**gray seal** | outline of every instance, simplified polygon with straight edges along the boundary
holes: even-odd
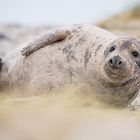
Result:
[[[14,88],[29,90],[50,91],[54,89],[64,87],[70,84],[84,83],[88,85],[92,88],[99,98],[111,103],[126,105],[134,99],[138,93],[140,85],[140,44],[140,40],[130,37],[120,37],[113,34],[103,29],[90,25],[72,25],[74,26],[59,27],[51,30],[41,35],[30,42],[25,46],[20,47],[7,55],[3,60],[3,65],[1,69],[1,89]]]

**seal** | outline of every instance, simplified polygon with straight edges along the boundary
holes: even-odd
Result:
[[[26,46],[18,48],[9,54],[3,60],[3,65],[1,71],[1,86],[4,90],[8,88],[11,89],[16,88],[28,90],[51,91],[54,89],[63,87],[72,84],[81,83],[85,83],[91,87],[97,95],[97,97],[111,103],[126,105],[134,99],[138,93],[140,85],[140,46],[140,40],[135,38],[129,37],[120,37],[113,34],[103,29],[90,25],[75,25],[71,26],[63,27],[58,27],[47,32],[41,35],[30,42]]]

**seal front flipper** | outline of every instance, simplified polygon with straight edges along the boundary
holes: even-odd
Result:
[[[133,111],[134,111],[138,109],[140,109],[140,89],[138,92],[132,101],[132,102],[129,103],[128,108]]]
[[[45,33],[40,36],[36,38],[30,42],[22,49],[21,53],[23,56],[27,56],[36,51],[40,49],[41,48],[46,47],[44,46],[52,44],[58,41],[61,41],[67,38],[76,28],[75,26],[72,27],[70,26],[66,27],[59,27],[51,30],[46,33]]]

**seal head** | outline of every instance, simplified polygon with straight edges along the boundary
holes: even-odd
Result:
[[[105,62],[103,67],[105,75],[107,76],[110,81],[110,82],[115,83],[123,83],[127,81],[127,80],[135,77],[140,74],[140,42],[138,39],[127,37],[123,37],[125,38],[120,38],[114,41],[108,46],[107,51],[106,49],[104,53],[105,57]]]
[[[140,62],[140,40],[136,39],[137,38],[125,37],[121,37],[112,42],[104,51],[104,60],[105,60],[102,65],[103,76],[106,82],[106,86],[107,85],[113,89],[118,89],[119,94],[120,98],[122,96],[121,93],[121,91],[123,95],[124,93],[123,97],[128,97],[124,99],[128,102],[134,98],[135,97],[140,86]]]

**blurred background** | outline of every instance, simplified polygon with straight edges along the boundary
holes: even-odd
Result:
[[[137,4],[139,0],[118,0],[115,2],[111,0],[104,0],[106,1],[100,0],[49,0],[23,0],[25,1],[17,0],[0,0],[0,10],[1,8],[0,15],[0,21],[4,23],[19,23],[32,26],[35,25],[57,25],[64,24],[91,23],[95,23],[109,16],[123,12],[127,10]]]
[[[119,0],[115,1],[109,0],[68,0],[70,1],[62,0],[23,0],[25,1],[17,0],[0,0],[0,49],[1,49],[0,53],[0,57],[4,56],[10,51],[14,48],[25,44],[33,38],[38,35],[55,26],[61,25],[82,24],[87,24],[87,23],[96,25],[106,29],[120,35],[124,35],[124,34],[132,36],[140,37],[140,31],[139,33],[140,27],[139,25],[140,21],[140,0]]]
[[[140,110],[132,112],[127,109],[117,108],[101,103],[94,99],[82,94],[79,88],[71,87],[58,94],[54,94],[50,96],[42,95],[38,96],[30,93],[23,93],[19,92],[9,93],[0,93],[0,140],[140,140]],[[23,46],[26,44],[32,39],[42,33],[56,26],[69,24],[67,25],[75,24],[86,24],[86,23],[98,26],[108,30],[118,35],[126,35],[140,38],[140,0],[69,0],[71,1],[65,0],[0,0],[0,57],[4,57],[9,52],[18,47]]]

